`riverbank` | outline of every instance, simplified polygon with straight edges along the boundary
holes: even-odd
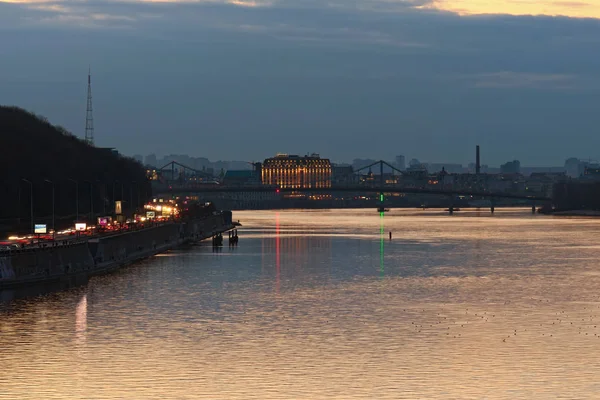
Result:
[[[135,262],[189,243],[198,242],[219,233],[227,232],[237,226],[231,221],[231,212],[222,212],[200,219],[193,219],[163,224],[133,231],[123,232],[118,234],[91,238],[59,246],[27,248],[0,254],[0,290],[31,285],[55,283],[79,284],[86,281],[92,276],[111,272]]]
[[[600,211],[590,210],[572,210],[568,211],[559,211],[546,213],[547,215],[558,216],[562,216],[571,217],[575,216],[588,217],[600,217]]]

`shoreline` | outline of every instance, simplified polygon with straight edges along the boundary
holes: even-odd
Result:
[[[600,211],[588,210],[572,210],[568,211],[557,211],[553,212],[541,213],[543,214],[551,216],[577,217],[600,217]]]
[[[229,218],[225,218],[223,213],[206,219],[161,225],[153,228],[100,237],[65,246],[32,248],[8,253],[0,256],[0,294],[4,294],[8,291],[47,285],[56,285],[77,286],[86,282],[93,276],[107,274],[152,256],[190,244],[200,242],[215,235],[235,229],[238,225]]]

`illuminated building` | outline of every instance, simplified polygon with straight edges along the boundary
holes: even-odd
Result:
[[[263,184],[268,185],[275,185],[284,188],[300,189],[317,188],[327,188],[331,187],[332,170],[331,164],[329,159],[323,159],[317,154],[302,157],[295,155],[279,154],[275,157],[266,159],[262,165],[261,170],[261,179]]]
[[[149,168],[146,172],[146,175],[149,180],[154,180],[154,181],[158,180],[158,174],[156,170],[154,169],[150,170]]]

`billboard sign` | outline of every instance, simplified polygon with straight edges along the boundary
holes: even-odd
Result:
[[[156,216],[155,211],[147,211],[146,213],[146,217],[150,219],[155,217]]]
[[[120,215],[118,214],[122,214],[122,201],[115,201],[115,214]]]
[[[46,234],[47,232],[47,225],[45,224],[35,224],[34,227],[34,233],[37,234]]]
[[[112,217],[108,216],[104,217],[98,217],[98,225],[101,226],[105,226],[109,225],[112,221]]]
[[[76,223],[75,226],[75,230],[78,231],[85,231],[87,226],[86,223]]]

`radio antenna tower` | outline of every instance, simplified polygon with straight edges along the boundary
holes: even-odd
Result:
[[[91,67],[88,73],[88,83],[87,104],[86,121],[85,136],[85,140],[89,145],[94,146],[94,135],[93,114],[92,103],[91,80]]]

